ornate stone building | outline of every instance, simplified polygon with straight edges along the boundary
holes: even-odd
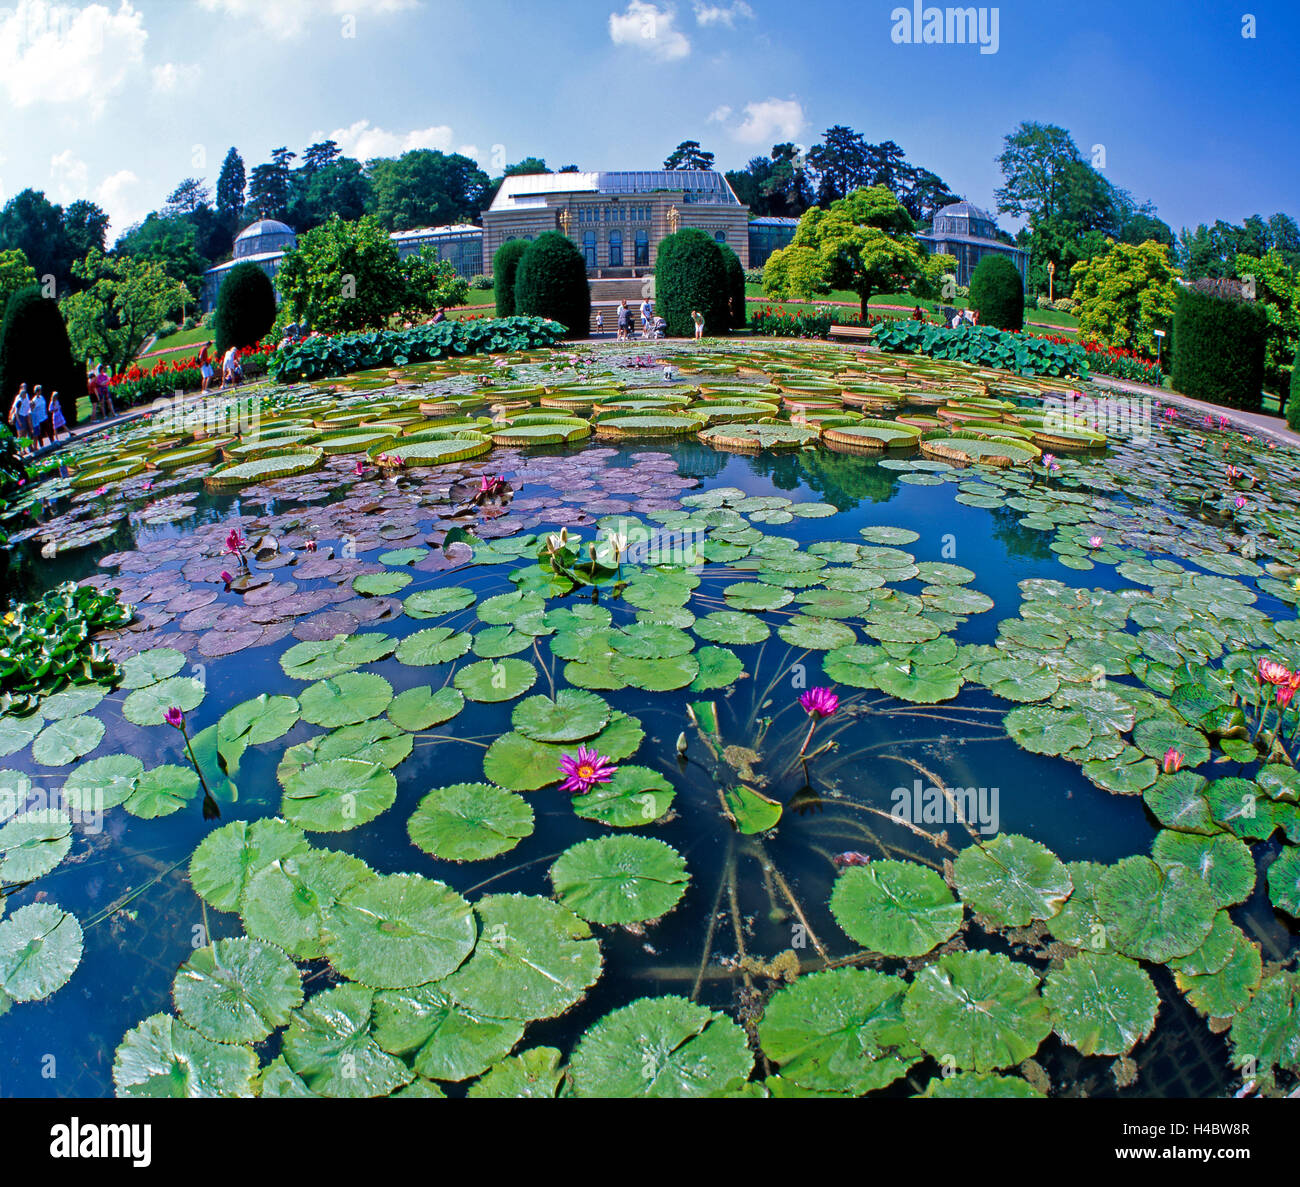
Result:
[[[1023,278],[1027,275],[1028,253],[996,238],[998,227],[991,216],[964,200],[943,208],[936,213],[930,233],[917,234],[917,238],[931,254],[950,254],[958,260],[957,285],[968,286],[978,262],[989,253],[1004,254],[1012,260]]]

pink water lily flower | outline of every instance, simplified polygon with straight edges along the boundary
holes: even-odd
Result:
[[[617,771],[609,759],[584,746],[579,746],[576,757],[566,755],[561,758],[559,770],[567,777],[560,787],[561,791],[586,794],[595,786],[609,783]]]
[[[1165,753],[1163,761],[1163,773],[1168,774],[1176,773],[1181,768],[1184,760],[1184,756],[1174,748],[1170,747]]]
[[[354,470],[354,474],[359,477],[364,476],[364,467],[362,462],[358,459],[355,464]]]
[[[800,704],[809,715],[821,718],[828,718],[834,715],[839,707],[839,697],[832,689],[824,687],[817,687],[804,692],[799,700]]]
[[[316,539],[309,539],[304,542],[304,549],[309,553],[313,553],[317,552],[318,547]]]
[[[1248,502],[1244,496],[1238,495],[1234,502],[1234,506],[1239,510],[1244,509]]]
[[[232,574],[223,570],[220,576],[222,580],[226,585],[230,585],[234,579]]]
[[[181,708],[174,706],[166,711],[164,720],[168,725],[178,729],[182,728],[185,722],[184,712]]]
[[[1042,456],[1042,464],[1047,471],[1054,472],[1060,468],[1054,455],[1049,453]]]
[[[1102,537],[1098,535],[1093,535],[1089,541],[1089,547],[1094,550],[1099,549],[1103,547],[1104,541]]]
[[[1276,702],[1279,708],[1288,708],[1296,692],[1300,685],[1293,681],[1285,685],[1278,687],[1276,691]]]
[[[227,537],[225,552],[230,555],[242,556],[243,551],[247,546],[247,540],[237,528],[231,530]]]
[[[1291,670],[1281,663],[1270,659],[1261,659],[1258,663],[1257,671],[1259,682],[1281,686],[1291,682],[1294,678]]]
[[[490,477],[484,476],[481,481],[480,494],[489,496],[496,495],[506,486],[504,476]]]

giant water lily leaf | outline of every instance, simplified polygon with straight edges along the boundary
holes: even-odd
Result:
[[[303,767],[290,773],[284,782],[282,814],[291,823],[311,832],[340,832],[352,830],[371,821],[392,806],[396,798],[396,780],[392,773],[376,763],[346,757]]]
[[[412,732],[420,732],[448,722],[458,715],[464,707],[465,699],[458,689],[444,687],[435,691],[427,685],[408,690],[396,696],[388,710],[388,718],[400,729]]]
[[[412,843],[433,857],[454,862],[484,860],[507,852],[533,833],[534,811],[521,796],[487,784],[457,784],[432,791],[421,800],[407,827]]]
[[[189,868],[190,882],[196,893],[215,909],[223,911],[237,911],[247,881],[274,861],[284,857],[306,853],[310,848],[303,831],[281,820],[271,818],[252,822],[237,821],[219,828],[204,838],[192,855]]]
[[[599,978],[602,962],[600,949],[587,924],[566,908],[543,898],[519,895],[489,895],[478,901],[474,908],[478,923],[478,941],[470,958],[442,984],[452,998],[471,1010],[493,1017],[527,1020],[557,1017],[574,1005]]]
[[[469,1088],[468,1097],[475,1098],[517,1099],[526,1098],[553,1099],[558,1094],[564,1074],[561,1064],[563,1056],[557,1048],[536,1046],[495,1065]]]
[[[393,698],[392,686],[382,677],[372,673],[345,672],[335,677],[326,678],[304,690],[299,699],[303,719],[311,723],[329,728],[356,724],[378,716],[386,711]]]
[[[1160,823],[1169,829],[1207,835],[1219,830],[1212,816],[1205,790],[1208,785],[1204,778],[1191,771],[1180,771],[1174,774],[1158,776],[1154,784],[1143,792],[1147,805]]]
[[[20,718],[6,714],[0,717],[0,758],[19,752],[31,743],[44,727],[45,720],[42,714],[37,713],[30,717]]]
[[[404,1057],[415,1054],[413,1067],[422,1076],[441,1081],[460,1082],[479,1075],[508,1054],[523,1035],[525,1025],[522,1021],[498,1019],[474,1013],[457,1003],[436,985],[426,985],[411,989],[382,991],[376,995],[374,1006],[374,1038],[385,1051]]]
[[[648,825],[662,818],[668,811],[676,794],[664,776],[646,767],[624,765],[619,767],[608,783],[595,785],[589,793],[573,798],[573,809],[578,816],[616,828],[628,828]]]
[[[185,654],[170,648],[156,648],[130,657],[121,664],[122,676],[120,687],[130,690],[141,689],[178,675],[187,664]]]
[[[221,940],[196,951],[180,969],[173,984],[173,1000],[183,1021],[213,1041],[225,1043],[256,1043],[266,1038],[274,1029],[288,1024],[291,1012],[303,1003],[301,978],[295,965],[277,947],[245,937]]]
[[[1124,1055],[1152,1033],[1159,1007],[1159,995],[1149,976],[1136,962],[1113,954],[1084,953],[1066,961],[1061,967],[1049,973],[1043,992],[1056,1032],[1067,1042],[1085,1055]]]
[[[113,1080],[118,1096],[146,1098],[207,1098],[252,1097],[257,1059],[248,1047],[214,1042],[169,1014],[156,1014],[146,1019],[125,1035],[115,1054],[113,1066]]]
[[[238,706],[223,715],[218,724],[218,748],[229,764],[237,766],[246,747],[262,745],[278,740],[291,730],[301,717],[300,704],[294,697],[263,694]]]
[[[0,883],[13,885],[35,881],[57,867],[70,851],[72,843],[72,818],[62,809],[38,809],[13,816],[0,829]]]
[[[456,675],[455,685],[469,702],[496,703],[513,700],[528,692],[537,680],[538,672],[533,663],[513,658],[486,660],[461,669]]]
[[[590,692],[568,689],[559,692],[554,699],[542,696],[531,697],[519,703],[513,711],[512,722],[514,729],[525,737],[542,743],[572,743],[591,738],[605,728],[610,720],[612,710],[604,699]]]
[[[981,845],[973,845],[963,850],[953,865],[958,892],[966,905],[989,918],[998,927],[1018,927],[1054,916],[1071,893],[1072,883],[1066,866],[1046,847],[1026,837],[1013,834],[1003,834]]]
[[[960,928],[963,912],[940,875],[916,863],[886,860],[849,868],[837,879],[830,906],[837,922],[851,938],[868,949],[889,956],[911,957],[923,955],[951,938]]]
[[[177,707],[187,713],[194,711],[203,702],[206,692],[204,684],[192,677],[173,677],[132,692],[123,703],[122,712],[128,721],[141,726],[163,726],[168,709]]]
[[[1031,969],[1000,954],[985,952],[947,954],[918,972],[904,1002],[904,1014],[912,1040],[942,1063],[950,1063],[959,1068],[986,1071],[1015,1066],[1033,1054],[1052,1028],[1047,1009],[1039,994],[1037,978]]]
[[[359,985],[344,984],[315,996],[293,1015],[283,1041],[284,1056],[290,1067],[314,1093],[328,1097],[361,1098],[385,1096],[410,1082],[415,1075],[402,1061],[384,1051],[375,1040],[371,1027],[374,991]]]
[[[758,1033],[763,1052],[779,1066],[781,1077],[802,1088],[857,1096],[893,1083],[921,1058],[921,1050],[909,1039],[901,1008],[908,988],[905,980],[873,971],[844,968],[807,975],[775,994],[767,1004]]]
[[[769,637],[770,629],[762,620],[751,614],[734,611],[719,611],[699,619],[692,628],[699,637],[713,643],[732,645],[740,645],[761,643]]]
[[[712,1095],[738,1086],[747,1079],[754,1062],[742,1029],[724,1015],[674,996],[638,1000],[605,1016],[589,1028],[575,1049],[568,1069],[574,1094],[581,1097],[627,1098],[632,1097],[696,1097]]]
[[[631,657],[617,653],[610,662],[610,669],[625,685],[651,692],[666,692],[685,688],[700,676],[700,663],[694,655],[683,655],[652,659]]]
[[[1183,864],[1163,868],[1147,857],[1130,857],[1111,867],[1096,887],[1096,903],[1111,945],[1123,954],[1159,963],[1191,953],[1203,942],[1213,926],[1216,906],[1207,884]]]
[[[1030,705],[1011,711],[1004,720],[1008,734],[1024,749],[1040,754],[1059,755],[1085,745],[1091,740],[1093,733],[1085,715],[1077,711],[1051,708],[1047,706]]]
[[[532,791],[561,782],[563,778],[560,763],[567,750],[564,746],[533,741],[519,733],[511,732],[500,736],[490,746],[484,758],[484,776],[498,786],[515,792]]]
[[[405,988],[441,979],[460,965],[474,947],[475,929],[470,906],[461,896],[442,883],[409,873],[365,880],[347,891],[325,911],[323,935],[327,959],[345,976],[375,988]]]
[[[377,876],[365,862],[348,854],[314,850],[280,856],[249,875],[239,905],[240,915],[248,934],[283,948],[289,955],[314,960],[324,954],[321,933],[324,913],[348,890]]]
[[[551,866],[551,879],[560,902],[590,923],[627,924],[657,919],[672,909],[685,893],[689,880],[685,861],[673,847],[655,839],[626,836],[608,836],[585,841],[571,847]]]
[[[83,949],[83,931],[76,917],[52,903],[40,902],[21,907],[0,923],[0,993],[15,1002],[30,1002],[47,998],[67,983],[80,963]]]
[[[443,587],[415,593],[406,598],[403,604],[404,614],[417,620],[439,618],[467,608],[473,605],[477,598],[472,590],[458,587]]]
[[[1256,878],[1255,864],[1248,845],[1227,833],[1206,837],[1164,829],[1153,842],[1152,857],[1162,868],[1181,863],[1198,875],[1207,885],[1217,906],[1224,907],[1243,903],[1253,890]]]

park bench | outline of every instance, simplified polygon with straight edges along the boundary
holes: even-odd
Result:
[[[835,324],[831,326],[828,335],[829,339],[834,340],[838,339],[863,342],[870,341],[873,331],[871,327]]]

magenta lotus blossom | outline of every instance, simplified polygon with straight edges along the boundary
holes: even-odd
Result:
[[[1276,703],[1280,709],[1285,709],[1289,706],[1299,686],[1294,681],[1283,686],[1278,687],[1276,691]]]
[[[1163,761],[1163,772],[1166,774],[1172,774],[1178,772],[1183,765],[1184,757],[1179,751],[1171,746],[1165,753]]]
[[[491,477],[484,476],[481,481],[480,495],[485,496],[495,496],[503,490],[506,484],[505,480],[503,476]]]
[[[1098,535],[1093,535],[1089,541],[1089,547],[1094,550],[1099,549],[1103,546],[1104,542],[1103,538]]]
[[[219,807],[212,794],[202,769],[194,753],[187,729],[184,711],[179,706],[174,706],[165,711],[164,722],[179,731],[183,740],[186,754],[195,772],[204,791],[203,814],[205,821],[211,821],[219,819],[221,815]]]
[[[562,756],[559,769],[567,777],[560,787],[561,791],[582,794],[586,794],[595,786],[609,783],[616,772],[611,760],[584,746],[579,746],[576,757],[567,755]]]
[[[247,540],[237,528],[231,530],[226,539],[226,553],[230,555],[242,556],[244,550],[247,546]]]
[[[802,694],[800,698],[800,704],[809,715],[821,718],[827,718],[832,716],[837,712],[839,705],[839,697],[832,689],[823,687],[816,687]]]
[[[860,866],[866,866],[870,864],[870,858],[866,855],[856,851],[848,851],[835,855],[832,859],[833,865],[837,868]]]
[[[222,580],[226,585],[230,585],[234,579],[233,575],[229,572],[223,570],[220,576]]]
[[[317,541],[313,539],[309,539],[304,542],[304,549],[309,553],[316,553],[318,548]]]
[[[1049,453],[1042,456],[1042,464],[1047,471],[1052,472],[1058,470],[1059,466],[1054,455]]]
[[[1227,479],[1231,482],[1236,480],[1242,477],[1242,471],[1234,465],[1230,464],[1226,470]]]
[[[358,459],[355,464],[354,470],[354,474],[359,477],[364,476],[364,467],[362,462]]]
[[[178,729],[182,728],[185,722],[185,718],[183,710],[179,707],[173,706],[166,711],[164,719],[166,723],[174,728]]]
[[[1261,659],[1258,663],[1257,671],[1259,683],[1267,683],[1280,686],[1291,682],[1294,674],[1282,663],[1268,659]]]
[[[1237,510],[1244,509],[1247,504],[1247,500],[1244,496],[1238,495],[1234,501],[1234,505]]]
[[[108,493],[108,488],[105,486],[100,486],[95,492],[96,497],[102,497]]]

